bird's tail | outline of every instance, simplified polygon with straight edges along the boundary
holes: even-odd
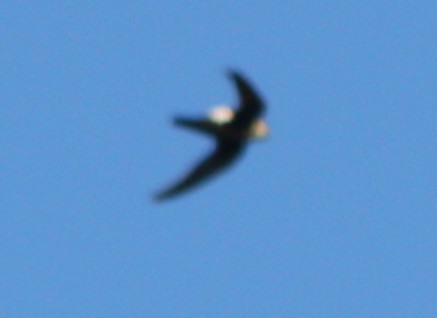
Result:
[[[208,120],[190,119],[180,117],[176,117],[174,120],[174,124],[180,126],[198,131],[203,133],[212,134],[214,133],[214,128],[211,122],[207,121]]]

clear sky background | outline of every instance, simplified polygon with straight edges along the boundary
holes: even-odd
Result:
[[[437,89],[437,2],[430,1],[6,1],[0,4],[0,318],[62,317],[437,317]],[[243,71],[269,103],[266,118],[272,130],[269,139],[252,144],[241,160],[225,174],[181,198],[158,205],[151,200],[151,195],[174,181],[209,151],[213,144],[205,137],[173,127],[171,117],[176,114],[203,116],[215,104],[236,102],[236,94],[224,71],[230,67]]]

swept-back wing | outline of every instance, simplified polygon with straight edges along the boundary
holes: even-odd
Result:
[[[265,110],[264,103],[261,98],[258,94],[245,78],[240,74],[234,71],[230,71],[229,74],[230,78],[234,81],[238,92],[239,100],[239,105],[234,120],[230,124],[231,126],[241,130],[246,129],[250,126],[254,119],[259,118]]]
[[[217,145],[215,151],[198,164],[186,177],[169,188],[158,194],[155,198],[157,200],[164,200],[180,194],[193,187],[207,180],[228,166],[236,159],[243,149],[244,145],[243,143],[225,139],[217,139]]]

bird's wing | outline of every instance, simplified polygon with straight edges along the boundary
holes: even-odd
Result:
[[[155,198],[157,200],[164,200],[182,193],[194,186],[195,186],[208,179],[228,166],[236,159],[243,149],[244,144],[239,142],[224,140],[218,140],[216,149],[212,154],[208,156],[202,161],[184,178],[169,188],[158,194]]]
[[[229,74],[230,78],[234,81],[238,92],[239,98],[239,107],[237,110],[236,115],[232,123],[233,127],[244,129],[248,127],[252,123],[254,119],[258,118],[265,110],[264,103],[259,95],[255,91],[246,79],[240,74],[234,71],[230,71]]]

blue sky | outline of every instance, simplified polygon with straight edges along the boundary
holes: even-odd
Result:
[[[437,92],[437,4],[433,1],[189,1],[105,1],[2,1],[0,5],[0,97],[0,149],[0,317],[408,317],[437,317],[437,216]],[[202,116],[215,104],[236,102],[235,92],[224,72],[231,66],[246,74],[269,103],[266,118],[272,130],[269,139],[254,143],[229,172],[181,198],[161,204],[152,203],[150,195],[174,181],[209,150],[212,144],[204,137],[171,126],[171,118],[176,114]]]

